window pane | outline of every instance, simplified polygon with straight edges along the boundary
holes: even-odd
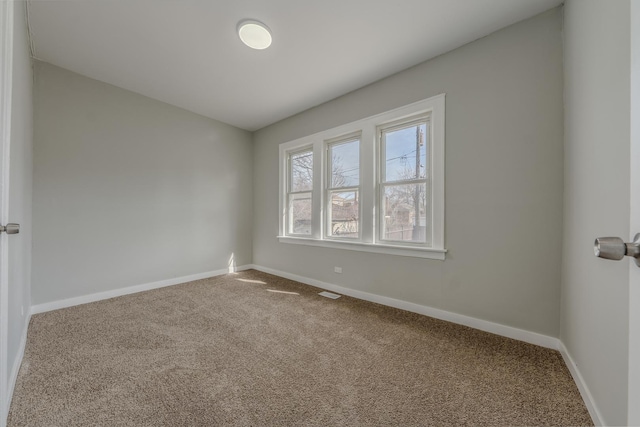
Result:
[[[422,183],[420,184],[390,185],[384,186],[384,193],[382,211],[382,239],[387,240],[416,242],[422,243],[426,242],[427,223],[426,210],[426,185]]]
[[[290,191],[295,192],[312,190],[313,182],[313,151],[307,151],[305,152],[291,154],[290,158],[291,176],[291,187]]]
[[[331,223],[329,232],[331,236],[345,238],[358,238],[359,222],[359,208],[358,191],[350,191],[348,192],[331,192],[330,199],[331,197],[330,218]]]
[[[331,162],[331,188],[348,187],[354,187],[359,185],[359,158],[360,140],[354,140],[347,142],[330,145],[329,151]]]
[[[411,179],[426,178],[428,171],[427,154],[429,150],[429,140],[428,123],[425,122],[404,128],[387,131],[383,131],[384,140],[383,153],[385,175],[382,179],[387,182]]]
[[[298,234],[311,235],[312,204],[311,193],[303,193],[301,194],[293,194],[289,196],[289,233],[294,234]]]

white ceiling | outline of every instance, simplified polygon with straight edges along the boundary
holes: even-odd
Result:
[[[31,0],[28,4],[35,58],[248,130],[255,130],[344,94],[481,37],[501,28],[562,4],[561,0],[189,0]],[[273,43],[269,49],[257,51],[243,45],[236,34],[237,22],[247,18],[260,20],[272,29]]]

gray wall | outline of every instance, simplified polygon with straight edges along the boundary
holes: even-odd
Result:
[[[21,227],[20,233],[8,238],[9,255],[8,334],[8,377],[10,381],[20,349],[21,339],[27,326],[26,320],[30,306],[32,211],[32,193],[33,99],[32,95],[33,83],[32,65],[28,46],[23,3],[17,1],[14,5],[14,25],[11,118],[9,221],[19,223]]]
[[[559,335],[559,315],[562,223],[563,131],[561,9],[555,9],[507,28],[429,61],[263,129],[254,134],[254,263],[260,265],[355,289],[450,311],[552,336]],[[449,252],[445,261],[429,260],[278,243],[278,144],[285,142],[423,99],[446,91],[446,246]],[[343,266],[343,275],[333,273],[333,266]]]
[[[596,259],[592,251],[593,239],[598,236],[614,236],[629,238],[630,62],[630,1],[568,0],[565,7],[565,200],[561,339],[576,363],[592,395],[605,423],[609,425],[627,425],[627,395],[629,311],[628,307],[629,265]]]
[[[35,96],[34,189],[33,304],[37,304],[226,268],[232,254],[238,266],[252,261],[252,202],[251,133],[47,64],[37,62]]]

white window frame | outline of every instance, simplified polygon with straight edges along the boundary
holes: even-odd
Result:
[[[312,154],[312,164],[315,164],[315,157],[312,146],[308,146],[293,150],[292,150],[287,153],[286,165],[287,173],[285,202],[286,206],[286,217],[287,221],[285,225],[286,234],[289,236],[295,236],[305,238],[309,238],[313,236],[313,218],[315,214],[315,211],[313,203],[313,182],[312,184],[312,188],[308,190],[298,191],[293,191],[292,184],[293,186],[293,169],[291,165],[291,159],[293,155],[309,152]],[[310,194],[312,207],[311,216],[311,233],[309,234],[295,233],[288,231],[291,226],[292,216],[290,215],[291,205],[291,198],[299,195],[303,195],[306,194]],[[315,177],[315,167],[312,168],[312,181]]]
[[[279,230],[278,239],[281,243],[298,244],[404,256],[444,260],[446,251],[444,244],[445,196],[445,93],[415,103],[288,142],[279,145]],[[431,237],[430,245],[392,241],[381,241],[380,236],[381,229],[378,217],[381,187],[379,178],[380,164],[380,145],[379,130],[393,123],[407,120],[422,115],[429,116],[430,148],[429,165],[430,169],[431,197],[427,207],[430,213]],[[328,164],[327,153],[328,144],[360,133],[360,165],[359,198],[360,208],[359,239],[340,239],[326,236],[328,196],[327,187]],[[313,149],[312,234],[303,236],[287,234],[288,155],[309,147]]]
[[[386,186],[399,185],[407,185],[424,183],[428,194],[431,194],[431,164],[429,164],[429,174],[423,178],[419,178],[389,181],[383,179],[386,175],[386,165],[383,153],[386,143],[383,139],[383,133],[407,127],[421,123],[427,123],[430,135],[431,133],[431,114],[427,113],[422,113],[417,115],[381,125],[376,130],[377,142],[376,146],[377,150],[376,154],[377,174],[377,196],[376,213],[378,220],[377,226],[378,234],[378,241],[384,244],[393,245],[400,245],[410,247],[431,247],[431,236],[434,228],[431,220],[432,214],[431,206],[432,202],[431,197],[427,201],[427,209],[426,214],[428,223],[429,237],[425,243],[408,241],[402,241],[387,239],[383,237],[384,226],[383,225],[384,219],[382,215],[384,196],[384,190]],[[432,145],[431,136],[429,138],[428,152],[426,157],[429,162],[432,158]]]
[[[351,134],[341,136],[325,141],[326,165],[327,165],[324,189],[326,206],[325,207],[326,216],[325,214],[326,221],[324,231],[324,238],[330,240],[353,242],[359,242],[362,238],[362,229],[361,225],[362,219],[362,204],[360,201],[362,193],[361,191],[362,183],[361,150],[362,152],[362,136],[361,132],[356,132]],[[358,210],[358,234],[357,238],[340,237],[331,234],[331,224],[332,220],[331,213],[331,193],[336,192],[349,192],[357,190],[359,203]],[[358,140],[359,146],[358,171],[359,177],[357,186],[332,187],[332,181],[333,175],[332,170],[333,164],[333,160],[329,154],[331,146],[334,146],[351,142]]]

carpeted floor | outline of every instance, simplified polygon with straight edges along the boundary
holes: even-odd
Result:
[[[334,301],[317,295],[320,289],[251,270],[32,316],[24,361],[20,371],[9,416],[9,426],[333,426],[382,425],[406,426],[489,425],[593,425],[578,391],[558,352],[415,314],[346,297]]]

